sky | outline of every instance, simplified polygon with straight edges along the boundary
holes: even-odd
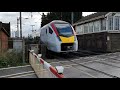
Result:
[[[85,16],[89,15],[93,13],[96,13],[94,12],[84,12],[82,13],[84,17]]]
[[[30,25],[34,25],[33,28],[33,30],[36,30],[39,35],[39,30],[41,26],[40,27],[41,23],[41,17],[42,13],[47,14],[47,12],[31,12],[33,13],[29,12],[22,12],[22,35],[26,37],[27,36],[29,35],[27,34],[32,34],[32,26]],[[9,23],[10,22],[11,27],[10,25],[11,31],[11,36],[14,36],[15,35],[15,31],[17,31],[17,19],[19,16],[19,12],[0,12],[0,21],[3,23]],[[83,16],[86,16],[93,13],[95,12],[83,12]]]

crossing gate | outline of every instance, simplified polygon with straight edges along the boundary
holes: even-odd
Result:
[[[64,78],[63,72],[64,68],[62,66],[58,66],[54,67],[52,66],[44,60],[41,58],[41,54],[36,55],[34,52],[34,50],[29,50],[29,62],[34,70],[35,72],[39,79],[40,78]]]

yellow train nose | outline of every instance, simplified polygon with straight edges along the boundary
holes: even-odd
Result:
[[[64,43],[74,43],[74,36],[68,37],[66,37],[60,36],[60,38],[63,44]]]

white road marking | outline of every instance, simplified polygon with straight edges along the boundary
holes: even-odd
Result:
[[[31,74],[27,74],[18,76],[10,77],[11,78],[17,78],[27,76],[34,75],[38,76],[34,73],[29,73]]]
[[[25,65],[23,66],[19,66],[6,68],[1,68],[0,70],[4,70],[17,68],[23,67],[27,67],[32,65]]]
[[[5,78],[18,75],[30,73],[33,73],[35,71],[27,71],[29,72],[25,72],[13,74],[2,76],[0,76],[0,78]]]

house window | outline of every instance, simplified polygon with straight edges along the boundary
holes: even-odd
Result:
[[[76,33],[79,34],[79,30],[80,28],[79,27],[81,26],[76,26]]]
[[[101,22],[101,30],[106,30],[106,19],[103,19]]]
[[[88,33],[88,24],[85,24],[84,27],[84,33]]]
[[[76,26],[76,33],[79,34],[83,33],[82,26],[80,25],[81,26]]]
[[[84,31],[83,25],[81,25],[81,33],[85,32]]]
[[[115,30],[119,30],[119,17],[117,16],[115,16],[115,21],[114,28]]]
[[[99,28],[100,24],[99,26],[100,22],[99,21],[95,21],[94,24],[94,32],[100,31],[99,30]]]
[[[93,32],[93,23],[89,23],[89,32]]]
[[[108,30],[113,30],[113,17],[111,16],[112,17],[108,17]]]

